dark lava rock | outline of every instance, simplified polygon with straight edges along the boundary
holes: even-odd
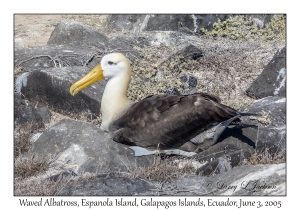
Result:
[[[238,196],[245,195],[286,195],[286,166],[285,162],[280,164],[258,165],[246,165],[237,167],[227,172],[208,177],[189,175],[170,183],[165,184],[160,191],[160,195],[176,195],[181,196],[198,195],[196,196],[205,195],[223,195],[227,196],[234,195]]]
[[[246,125],[252,125],[250,126],[232,126],[224,131],[224,133],[220,136],[219,141],[223,141],[225,139],[238,139],[254,147],[258,151],[262,151],[267,148],[272,155],[274,151],[280,152],[284,152],[286,149],[286,98],[274,96],[270,96],[265,98],[257,100],[251,105],[247,107],[242,108],[240,112],[245,112],[257,114],[257,116],[240,116],[241,124]]]
[[[184,82],[184,87],[185,89],[189,89],[196,88],[197,84],[197,78],[193,77],[195,76],[187,75],[184,75],[180,76],[180,79],[183,84]]]
[[[251,124],[257,126],[254,132],[253,128],[247,128],[243,129],[243,135],[247,136],[250,139],[255,143],[256,150],[260,151],[264,151],[265,148],[269,149],[269,153],[272,154],[280,153],[285,154],[286,146],[286,98],[280,97],[270,96],[256,101],[251,105],[240,110],[243,112],[256,113],[260,115],[256,116],[245,116],[241,117],[241,122],[244,124]]]
[[[231,138],[233,139],[226,139],[221,141],[223,142],[218,143],[211,147],[193,156],[192,158],[197,160],[200,161],[207,161],[218,158],[229,153],[243,150],[244,151],[249,151],[251,154],[254,150],[254,148],[252,146],[237,139]]]
[[[32,72],[25,77],[17,84],[21,84],[20,90],[25,97],[32,101],[39,101],[41,104],[51,106],[55,111],[79,118],[83,113],[88,114],[93,119],[100,115],[101,99],[106,83],[104,80],[96,83],[85,89],[74,96],[69,93],[70,85],[82,77],[90,71],[90,69],[86,67],[75,67],[51,68],[40,70],[36,70]]]
[[[224,172],[228,171],[237,166],[244,165],[247,163],[246,159],[250,158],[252,154],[250,151],[245,151],[241,150],[239,151],[231,152],[220,157],[211,161],[203,166],[197,169],[196,174],[199,175],[206,176],[210,176],[214,174],[224,173]]]
[[[47,108],[49,107],[44,106],[42,107],[38,107],[36,108],[38,113],[39,113],[42,119],[45,124],[50,123],[51,119],[51,113],[49,109]]]
[[[183,59],[196,60],[199,58],[204,56],[204,54],[202,50],[198,48],[193,45],[189,45],[185,47],[176,53],[176,55],[181,55],[185,58]]]
[[[203,152],[208,158],[212,156],[212,160],[206,166],[199,169],[199,173],[205,175],[210,175],[215,168],[217,172],[223,172],[220,169],[221,164],[227,156],[232,154],[225,154],[222,149],[224,143],[226,143],[238,140],[251,147],[245,151],[245,148],[241,148],[243,153],[239,154],[247,159],[254,152],[253,147],[257,155],[263,154],[267,151],[269,158],[285,160],[286,156],[286,105],[285,98],[279,97],[266,97],[266,98],[258,100],[251,105],[242,109],[241,112],[247,112],[257,114],[257,116],[244,116],[240,117],[241,123],[248,126],[233,125],[226,129],[220,137],[217,143],[206,151]],[[233,168],[237,164],[232,163],[233,157],[230,157],[231,161],[227,161]],[[222,159],[216,160],[222,154]],[[200,153],[195,156],[197,157],[202,154]],[[233,152],[232,155],[237,156]],[[241,164],[244,161],[240,160]],[[208,155],[209,154],[215,154],[213,155]],[[204,153],[208,152],[208,154]]]
[[[128,146],[114,142],[108,135],[107,133],[102,132],[99,128],[92,124],[67,119],[63,119],[58,123],[46,130],[32,143],[32,147],[28,153],[29,156],[35,153],[35,158],[42,159],[49,155],[52,156],[56,156],[55,160],[50,166],[54,168],[58,168],[62,171],[70,170],[77,174],[80,174],[86,172],[94,173],[96,174],[109,171],[110,172],[122,172],[135,169],[135,167],[142,166],[142,167],[147,166],[153,161],[154,156],[135,157],[133,151]]]
[[[110,15],[107,20],[107,26],[117,30],[128,31],[140,32],[145,31],[182,31],[190,33],[198,33],[200,30],[200,28],[205,28],[211,30],[214,22],[218,21],[219,18],[222,21],[230,17],[230,15],[224,14],[219,15],[213,14],[177,14],[173,15],[167,14],[160,14],[138,15],[120,15],[116,14],[114,15]]]
[[[103,35],[75,21],[71,20],[62,20],[56,27],[52,33],[47,45],[65,45],[78,47],[84,50],[90,50],[92,49],[97,51],[97,53],[90,53],[91,61],[96,57],[95,55],[108,52],[120,52],[125,54],[130,60],[134,60],[139,57],[138,53],[134,51],[132,47],[133,47],[132,42],[121,36],[114,38],[110,39]],[[74,55],[76,59],[76,55]]]
[[[251,85],[246,91],[246,94],[251,97],[258,98],[263,98],[269,96],[278,96],[285,97],[286,95],[286,49],[284,46],[283,48],[278,50],[278,51],[274,56],[273,58],[264,69],[263,71]]]
[[[31,102],[23,100],[21,97],[22,96],[18,93],[15,93],[14,96],[14,123],[15,127],[20,126],[22,126],[29,123],[33,124],[33,128],[37,129],[42,128],[44,127],[44,123],[42,118],[39,113],[36,109],[32,104]]]
[[[62,20],[55,28],[48,42],[48,46],[42,46],[20,49],[15,51],[15,67],[22,67],[23,71],[30,72],[34,70],[37,70],[54,67],[59,68],[67,66],[86,66],[93,67],[100,62],[102,56],[98,56],[108,52],[121,52],[127,55],[132,60],[139,58],[138,53],[133,50],[132,41],[126,39],[121,36],[117,38],[113,38],[110,40],[103,35],[75,21],[71,20]]]
[[[100,62],[100,59],[96,57],[97,51],[93,49],[88,48],[84,48],[76,46],[60,45],[49,45],[45,46],[39,46],[30,48],[26,48],[15,50],[15,56],[14,54],[15,62],[15,66],[19,66],[23,68],[27,72],[31,72],[35,70],[39,70],[43,69],[56,67],[57,68],[68,66],[86,66],[93,67]]]
[[[247,163],[247,159],[254,153],[254,148],[247,144],[237,139],[227,139],[195,155],[191,158],[196,160],[200,162],[207,162],[206,164],[197,169],[196,175],[197,174],[205,176],[209,176],[213,174],[223,173],[237,166],[244,165]]]
[[[107,19],[106,26],[112,28],[116,29],[114,30],[126,31],[130,31],[139,32],[138,28],[139,29],[146,16],[146,15],[133,14],[121,15],[123,14],[120,14],[116,15],[109,15]]]
[[[233,139],[237,139],[250,145],[254,147],[257,153],[264,153],[266,149],[272,157],[276,156],[279,158],[285,158],[286,152],[286,98],[273,96],[274,97],[270,96],[256,101],[251,105],[241,109],[241,112],[245,112],[257,114],[257,116],[244,116],[240,117],[241,124],[248,125],[253,125],[251,126],[231,126],[223,132],[218,141],[228,140]]]
[[[197,40],[198,38],[197,36],[191,35],[176,31],[146,31],[148,32],[132,33],[124,34],[113,37],[110,38],[110,42],[113,46],[113,44],[118,45],[120,44],[121,46],[125,44],[125,45],[133,47],[133,46],[137,46],[142,48],[146,46],[173,46],[180,47],[182,48],[187,46],[187,43],[193,42]]]
[[[55,28],[52,33],[47,44],[50,45],[71,45],[80,46],[95,47],[99,50],[105,50],[108,42],[108,38],[105,36],[79,23],[73,20],[62,20]]]
[[[156,188],[154,184],[148,181],[144,180],[137,179],[133,179],[118,177],[111,177],[97,176],[95,180],[84,182],[69,183],[62,189],[58,195],[65,196],[73,195],[84,196],[99,196],[103,195],[110,196],[130,196],[144,194]]]
[[[155,15],[150,15],[149,19],[148,19],[146,27],[143,29],[146,31],[155,31],[159,30],[164,31],[178,31],[180,26],[184,26],[195,32],[197,32],[197,17],[194,15],[170,15],[159,14]]]
[[[197,169],[197,174],[207,176],[214,174],[223,173],[237,166],[246,164],[248,159],[256,152],[257,155],[263,154],[267,151],[269,158],[284,160],[286,155],[286,107],[285,98],[279,97],[268,97],[256,101],[251,105],[241,109],[241,111],[258,115],[243,116],[239,117],[240,121],[237,125],[231,125],[226,129],[224,131],[219,138],[216,144],[197,154],[192,157],[200,162],[206,164]]]

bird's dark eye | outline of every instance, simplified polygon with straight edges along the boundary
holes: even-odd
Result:
[[[109,66],[110,65],[111,65],[115,64],[111,61],[108,61]]]

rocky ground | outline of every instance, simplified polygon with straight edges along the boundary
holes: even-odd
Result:
[[[15,195],[261,195],[285,195],[286,106],[285,93],[285,20],[283,16],[263,15],[245,17],[224,15],[47,15],[15,15],[15,103],[14,107],[15,129]],[[131,60],[132,76],[128,95],[132,100],[137,101],[151,94],[182,92],[183,93],[208,92],[220,97],[225,104],[245,112],[257,113],[258,116],[241,118],[242,123],[249,126],[232,125],[221,135],[217,143],[200,153],[188,158],[175,156],[153,155],[136,158],[133,152],[128,146],[116,143],[98,129],[101,120],[100,101],[105,82],[95,84],[96,92],[91,88],[85,90],[76,97],[70,97],[69,86],[82,76],[101,59],[105,53],[121,50]],[[248,180],[252,184],[269,185],[268,189],[254,191],[240,187],[240,180]],[[235,191],[208,186],[207,183],[218,183],[223,181],[237,187]]]

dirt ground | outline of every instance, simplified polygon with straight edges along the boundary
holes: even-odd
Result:
[[[55,27],[61,20],[66,19],[72,19],[84,24],[94,29],[94,30],[103,31],[106,20],[107,15],[52,15],[54,14],[48,15],[25,15],[14,15],[14,28],[15,44],[15,48],[24,48],[36,46],[43,46],[47,44],[49,38],[50,38],[51,34]]]
[[[16,48],[24,48],[35,46],[41,46],[46,45],[49,38],[57,23],[63,19],[63,15],[15,15],[14,17],[15,45]]]

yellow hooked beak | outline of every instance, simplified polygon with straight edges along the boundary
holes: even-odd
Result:
[[[89,73],[79,80],[74,83],[70,88],[70,94],[73,96],[85,88],[98,81],[104,78],[103,71],[100,65],[101,64],[97,64]]]

